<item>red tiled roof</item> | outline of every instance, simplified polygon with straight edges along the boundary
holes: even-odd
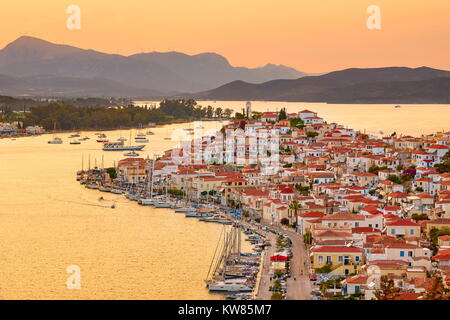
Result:
[[[420,225],[410,220],[404,219],[399,219],[393,222],[386,223],[387,226],[418,226]]]

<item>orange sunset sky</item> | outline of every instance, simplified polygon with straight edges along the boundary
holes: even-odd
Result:
[[[46,40],[109,53],[129,54],[152,51],[178,51],[190,54],[205,52],[215,52],[226,56],[232,65],[254,67],[270,63],[289,65],[305,72],[323,72],[352,67],[407,66],[414,67],[426,65],[432,67],[450,70],[450,0],[442,0],[277,0],[123,0],[1,0],[0,7],[1,17],[0,48],[23,35],[35,36]],[[66,25],[66,8],[73,3],[81,8],[81,30],[67,30]],[[382,30],[368,30],[366,23],[368,16],[366,10],[369,5],[377,5],[381,8]]]

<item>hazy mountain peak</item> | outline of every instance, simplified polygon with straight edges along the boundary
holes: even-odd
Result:
[[[262,68],[233,67],[224,56],[213,52],[207,52],[191,55],[175,51],[169,52],[153,52],[124,56],[116,54],[107,54],[92,50],[87,50],[67,45],[57,44],[30,36],[22,36],[9,44],[0,51],[0,73],[16,77],[25,77],[46,75],[60,77],[75,77],[80,81],[80,79],[99,79],[115,81],[130,87],[141,89],[156,90],[162,92],[192,92],[211,89],[235,80],[241,80],[258,83],[281,78],[288,79],[295,79],[305,75],[292,68],[270,64]]]

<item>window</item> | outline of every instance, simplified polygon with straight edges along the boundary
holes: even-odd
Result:
[[[331,256],[327,256],[326,259],[326,264],[332,264],[332,258],[331,260],[332,257]]]
[[[412,251],[408,251],[408,256],[411,257],[413,256],[413,252]]]
[[[405,256],[405,252],[404,251],[400,251],[400,257],[404,257]]]
[[[342,263],[343,261],[343,256],[339,256],[338,259],[338,263]]]
[[[359,256],[355,256],[355,261],[358,262],[360,261],[360,257]]]
[[[359,222],[356,222],[355,225],[355,227],[359,227]]]
[[[410,229],[410,235],[414,235],[414,229]]]
[[[318,262],[323,262],[323,256],[318,256]]]
[[[391,232],[391,234],[395,235],[396,234],[396,230],[394,229],[392,229]]]

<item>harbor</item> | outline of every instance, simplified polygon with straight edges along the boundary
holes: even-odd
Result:
[[[87,170],[90,155],[91,166],[101,166],[103,157],[105,166],[111,166],[124,157],[122,152],[103,152],[101,143],[96,142],[95,132],[80,131],[80,138],[90,137],[79,145],[69,145],[71,135],[76,133],[57,133],[64,143],[55,145],[46,143],[53,135],[25,137],[16,140],[4,139],[0,141],[0,174],[3,183],[0,188],[2,247],[0,251],[4,258],[0,266],[2,277],[1,296],[6,299],[217,299],[225,298],[220,294],[210,293],[204,282],[222,226],[215,223],[204,223],[196,219],[186,218],[183,213],[175,214],[173,209],[140,206],[136,202],[127,200],[123,195],[93,189],[81,188],[73,174],[80,169],[83,154]],[[149,137],[151,145],[138,152],[144,157],[159,153],[173,146],[175,142],[163,140],[169,130],[183,128],[182,123],[150,129],[156,134]],[[65,271],[69,265],[78,265],[81,270],[81,290],[68,290],[65,283],[69,274]],[[129,138],[130,130],[103,131],[109,140],[114,141],[121,137]],[[215,123],[209,122],[203,126],[215,128]]]

